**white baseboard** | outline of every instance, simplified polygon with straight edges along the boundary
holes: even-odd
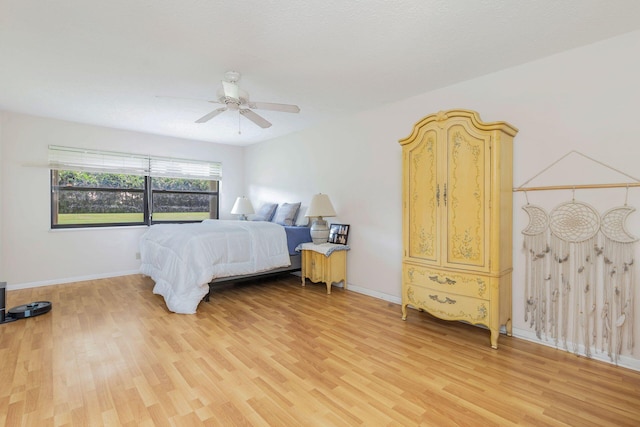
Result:
[[[58,279],[42,281],[22,283],[18,284],[7,284],[7,291],[54,285],[101,279],[131,275],[136,274],[140,274],[140,270],[132,270],[130,271],[126,271],[106,273],[86,276],[82,276]]]
[[[602,352],[597,349],[593,348],[591,357],[589,358],[596,360],[626,368],[637,371],[640,371],[640,360],[635,358],[623,355],[620,355],[618,359],[618,363],[616,363],[610,359],[606,352]],[[557,349],[557,350],[573,354],[573,351],[566,350],[563,345],[557,346],[553,340],[539,339],[534,331],[513,328],[513,336],[518,338]],[[585,357],[584,345],[578,345],[578,353],[574,354],[578,357]],[[568,349],[573,349],[573,343],[567,343]]]
[[[362,294],[387,301],[392,303],[401,304],[401,299],[402,298],[382,293],[365,288],[353,285],[349,283],[347,289],[347,290]],[[343,282],[338,283],[333,283],[331,287],[344,288]],[[301,277],[301,272],[294,272],[290,274],[292,274]]]
[[[349,284],[347,290],[352,291],[383,300],[394,303],[399,304],[402,302],[400,297],[398,297],[382,293],[350,284]]]

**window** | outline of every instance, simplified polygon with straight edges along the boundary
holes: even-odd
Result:
[[[171,222],[200,221],[211,218],[218,218],[218,181],[211,181],[188,179],[160,178],[151,177],[150,182],[152,204],[152,222]]]
[[[218,219],[219,180],[221,176],[221,164],[116,153],[81,150],[64,147],[49,146],[51,174],[51,228],[60,228],[142,225],[165,222],[194,222],[209,218]]]
[[[52,227],[68,227],[110,225],[143,225],[147,223],[145,212],[145,190],[146,184],[144,176],[88,172],[64,170],[51,170]]]

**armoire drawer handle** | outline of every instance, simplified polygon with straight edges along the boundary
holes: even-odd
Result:
[[[446,284],[453,285],[457,282],[454,280],[450,279],[446,277],[442,280],[436,275],[432,275],[434,276],[429,276],[429,279],[440,284]]]
[[[431,299],[440,303],[444,304],[446,303],[451,304],[455,304],[456,302],[457,301],[449,298],[450,297],[445,297],[444,301],[438,298],[438,295],[429,295],[430,299]]]

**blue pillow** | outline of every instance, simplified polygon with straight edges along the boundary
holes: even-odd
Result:
[[[272,220],[271,221],[278,224],[285,226],[289,226],[294,225],[295,220],[299,209],[301,204],[300,202],[296,203],[284,203],[278,207]]]
[[[274,203],[264,203],[260,208],[253,218],[254,221],[271,221],[278,206],[278,204]]]

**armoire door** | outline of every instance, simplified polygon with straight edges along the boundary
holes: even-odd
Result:
[[[443,193],[444,214],[443,219],[446,238],[442,240],[444,258],[441,265],[449,267],[478,271],[488,271],[490,251],[490,221],[491,171],[490,134],[482,133],[470,127],[468,122],[462,121],[453,124],[443,130],[444,135],[446,162],[446,175]]]
[[[439,154],[439,132],[435,129],[427,129],[411,148],[405,151],[404,194],[406,207],[404,211],[405,217],[403,223],[405,227],[404,233],[406,253],[406,257],[430,263],[439,263],[441,246],[440,228],[439,224],[441,197],[438,185]]]

